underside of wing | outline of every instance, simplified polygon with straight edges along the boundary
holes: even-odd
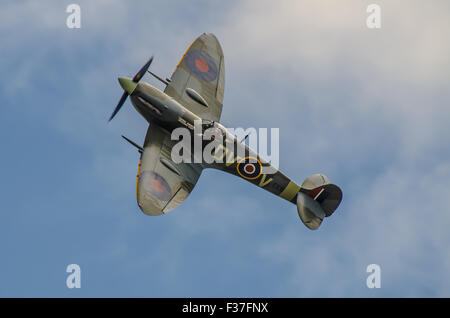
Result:
[[[170,137],[170,133],[153,123],[149,127],[144,144],[142,156],[139,166],[136,192],[138,204],[141,209],[145,214],[154,215],[160,215],[170,211],[176,207],[185,200],[193,189],[202,171],[201,165],[185,163],[176,164],[171,159],[171,151],[173,146],[176,141],[172,141]]]
[[[204,33],[194,41],[183,56],[172,75],[170,83],[166,87],[165,92],[195,114],[204,119],[219,121],[221,115],[224,91],[225,74],[224,65],[224,58],[222,49],[216,37],[212,34],[208,33]]]

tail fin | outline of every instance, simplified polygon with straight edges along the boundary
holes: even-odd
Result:
[[[327,177],[321,174],[316,174],[305,179],[297,195],[297,208],[299,216],[302,221],[309,229],[314,230],[318,229],[322,222],[324,217],[328,217],[333,214],[333,213],[339,205],[342,199],[342,191],[338,186],[331,184]]]

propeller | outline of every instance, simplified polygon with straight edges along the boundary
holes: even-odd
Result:
[[[119,81],[121,85],[124,89],[125,91],[122,95],[118,103],[109,119],[109,121],[111,121],[119,111],[123,105],[129,95],[130,95],[129,90],[127,87],[131,87],[134,85],[129,85],[133,83],[137,84],[147,71],[151,64],[153,60],[153,55],[148,61],[139,71],[132,79],[123,78],[119,78]]]

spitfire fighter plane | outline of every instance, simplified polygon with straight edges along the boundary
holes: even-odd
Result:
[[[134,108],[148,121],[149,125],[143,147],[124,137],[127,141],[137,148],[140,154],[136,185],[137,201],[140,208],[146,215],[160,215],[168,212],[180,205],[190,195],[204,168],[215,168],[235,175],[296,205],[300,219],[310,229],[315,230],[320,226],[324,218],[331,216],[342,200],[342,193],[339,187],[330,183],[327,177],[321,174],[311,175],[300,186],[267,162],[219,123],[221,117],[225,78],[224,57],[220,44],[213,34],[204,33],[191,44],[176,67],[170,79],[164,79],[148,70],[153,60],[153,56],[133,78],[119,77],[119,82],[124,92],[109,120],[113,119],[129,95]],[[176,128],[185,127],[194,135],[194,124],[197,120],[202,123],[202,131],[207,128],[213,128],[227,140],[226,145],[221,145],[220,155],[213,150],[213,155],[226,159],[221,162],[175,162],[171,157],[172,149],[177,141],[171,139],[171,133]],[[164,92],[147,83],[140,81],[147,71],[166,85]]]

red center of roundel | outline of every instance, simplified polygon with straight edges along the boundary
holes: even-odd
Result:
[[[163,190],[163,186],[158,180],[154,179],[153,178],[150,182],[151,186],[154,190],[158,192],[162,192]]]
[[[244,166],[244,171],[249,174],[253,173],[255,171],[255,167],[253,165],[249,164],[248,164]]]
[[[202,72],[207,72],[209,69],[208,63],[203,59],[201,58],[197,58],[195,61],[196,68]]]

